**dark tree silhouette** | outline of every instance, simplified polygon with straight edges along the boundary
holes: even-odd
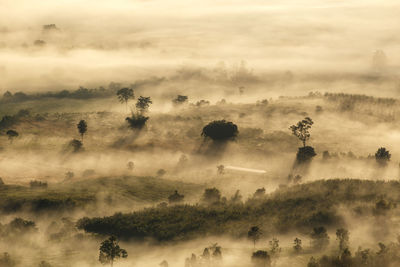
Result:
[[[83,143],[84,134],[86,133],[87,129],[87,124],[85,120],[80,120],[80,121],[77,125],[77,127],[78,131],[81,136],[82,142]]]
[[[134,162],[130,161],[127,163],[127,166],[128,170],[133,171],[134,167]]]
[[[183,201],[184,197],[184,195],[179,194],[177,190],[175,190],[175,192],[168,197],[168,200],[170,204],[182,203],[181,202]]]
[[[134,99],[134,94],[133,89],[129,88],[122,88],[118,90],[116,94],[117,94],[118,99],[121,103],[125,103],[126,105],[126,112],[128,109],[128,102],[130,99]]]
[[[253,198],[261,198],[265,196],[265,193],[266,191],[264,187],[262,188],[257,189],[253,195]]]
[[[219,246],[215,246],[212,255],[213,260],[219,261],[222,260],[222,256],[221,247]]]
[[[306,118],[301,121],[300,121],[295,125],[290,126],[290,128],[289,129],[293,132],[291,133],[300,139],[298,140],[301,140],[303,144],[303,147],[306,147],[306,142],[310,137],[309,129],[310,129],[313,124],[313,122],[311,118],[307,117]]]
[[[319,263],[318,263],[314,257],[311,257],[307,265],[307,267],[320,267]]]
[[[18,137],[19,135],[17,131],[13,130],[8,130],[6,133],[8,137],[8,138],[10,141],[10,143],[12,143],[14,139]]]
[[[252,254],[251,260],[253,264],[254,267],[270,267],[271,265],[271,260],[269,255],[267,251],[259,250]]]
[[[237,190],[233,196],[232,196],[230,201],[232,202],[230,203],[237,204],[242,204],[242,198],[243,198],[241,194],[240,195],[240,190]]]
[[[325,227],[315,227],[312,232],[311,235],[311,237],[312,241],[311,241],[313,248],[318,250],[322,250],[328,246],[329,242],[329,237],[327,233],[327,231]]]
[[[300,239],[296,237],[294,240],[294,245],[293,247],[295,251],[296,252],[298,253],[302,251],[302,243],[301,239]]]
[[[256,243],[260,238],[262,234],[261,231],[258,226],[252,226],[248,232],[248,238],[253,241],[254,249],[256,244]]]
[[[210,253],[208,248],[205,248],[203,251],[202,258],[204,261],[209,262],[211,257]]]
[[[223,175],[224,173],[225,168],[224,165],[218,165],[217,168],[217,172],[219,175]]]
[[[159,169],[156,174],[157,177],[161,177],[165,175],[166,173],[167,172],[163,169]]]
[[[297,163],[303,163],[310,162],[313,157],[317,155],[316,154],[314,148],[310,146],[304,146],[306,147],[301,147],[299,148],[297,153],[296,158]]]
[[[375,154],[375,158],[377,163],[381,166],[386,166],[390,160],[391,156],[391,155],[388,150],[385,149],[387,148],[382,147],[380,148],[379,148]]]
[[[272,257],[277,258],[278,258],[281,252],[281,247],[279,245],[279,241],[278,239],[274,237],[273,239],[269,241],[270,247],[270,253]]]
[[[127,258],[128,255],[125,249],[120,248],[120,247],[116,238],[116,237],[112,236],[111,237],[101,243],[99,250],[100,250],[99,257],[99,261],[103,264],[110,264],[112,267],[114,261],[119,258]]]
[[[11,98],[13,96],[11,92],[7,91],[3,94],[3,98]]]
[[[207,204],[214,204],[219,203],[221,199],[221,195],[220,191],[216,188],[215,187],[213,188],[209,188],[205,189],[202,199],[203,202]]]
[[[149,118],[139,113],[133,113],[133,111],[131,117],[127,117],[126,120],[127,121],[130,128],[133,129],[139,129],[139,130],[143,128],[146,124],[146,123]]]
[[[180,105],[188,102],[188,96],[180,95],[179,95],[174,99],[172,101],[174,105]]]
[[[341,253],[346,249],[348,248],[349,244],[349,231],[343,228],[339,228],[341,229],[337,229],[336,234],[337,239],[339,242],[339,250]]]
[[[68,180],[72,179],[74,177],[74,173],[70,171],[69,171],[65,173],[65,178]]]
[[[147,111],[149,107],[152,102],[150,97],[146,97],[140,96],[137,101],[136,106],[137,110],[138,110],[142,113],[146,112]]]
[[[231,140],[235,138],[238,134],[238,127],[234,123],[225,121],[226,120],[218,120],[220,121],[215,121],[211,122],[204,127],[201,134],[203,136],[206,138],[210,138],[215,141],[222,141]]]
[[[74,152],[78,152],[82,150],[83,149],[83,145],[81,141],[76,139],[72,139],[68,145],[72,150]]]

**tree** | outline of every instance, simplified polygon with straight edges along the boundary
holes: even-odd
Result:
[[[116,238],[116,237],[112,236],[107,239],[101,243],[99,256],[99,261],[103,264],[110,264],[112,267],[114,261],[119,258],[127,258],[128,255],[125,249],[120,248],[120,247]]]
[[[217,261],[221,261],[222,260],[222,256],[221,247],[219,246],[214,246],[214,248],[213,246],[214,250],[212,254],[212,256],[213,260]]]
[[[339,251],[342,252],[346,249],[348,248],[349,238],[349,231],[343,228],[339,228],[341,229],[337,229],[336,234],[337,240],[339,240]]]
[[[257,267],[267,267],[271,266],[271,261],[270,256],[269,256],[267,251],[259,250],[252,254],[251,260],[254,266]]]
[[[78,131],[81,136],[82,142],[83,143],[84,134],[86,133],[87,129],[87,124],[85,120],[80,120],[80,121],[77,125]]]
[[[319,263],[318,263],[314,257],[311,257],[307,265],[307,267],[320,267]]]
[[[233,196],[232,196],[230,201],[232,202],[230,203],[237,204],[242,204],[242,198],[243,198],[241,194],[240,195],[240,190],[237,190]]]
[[[19,135],[17,131],[13,130],[8,130],[6,133],[8,137],[8,138],[10,141],[10,143],[12,143],[14,139],[18,137]]]
[[[306,141],[309,140],[310,136],[309,130],[313,124],[313,122],[311,118],[307,117],[301,121],[298,122],[297,125],[293,125],[288,128],[292,130],[292,134],[294,135],[302,141],[303,145],[303,147],[306,147]]]
[[[214,204],[219,203],[221,199],[221,195],[219,190],[218,189],[214,187],[215,188],[209,188],[205,189],[202,199],[206,204]]]
[[[273,239],[269,241],[270,247],[270,253],[272,257],[277,258],[278,258],[281,251],[281,249],[279,245],[279,241],[278,239],[274,237]]]
[[[3,98],[7,98],[7,99],[12,97],[13,96],[11,92],[7,91],[3,94]]]
[[[165,260],[163,260],[159,265],[159,266],[164,267],[168,267],[169,265],[167,261]]]
[[[130,99],[134,99],[134,94],[133,89],[129,88],[122,88],[118,90],[116,94],[117,94],[118,99],[121,103],[125,103],[126,105],[126,112],[128,109],[128,102]]]
[[[184,195],[179,194],[177,190],[175,190],[175,192],[171,195],[168,197],[169,204],[173,204],[182,202],[184,198]]]
[[[147,121],[150,118],[145,116],[140,113],[133,113],[133,111],[131,117],[127,117],[126,120],[127,121],[130,128],[133,129],[138,129],[138,130],[142,129],[145,125]]]
[[[180,105],[186,103],[188,100],[188,96],[180,95],[179,95],[174,99],[172,101],[174,105]]]
[[[262,188],[257,189],[253,195],[253,198],[262,198],[266,195],[265,194],[266,191],[264,187]]]
[[[4,252],[2,256],[0,258],[0,266],[5,267],[12,267],[16,266],[16,264],[14,260],[13,260],[8,252]]]
[[[202,259],[205,260],[207,262],[209,262],[211,257],[210,253],[208,248],[206,248],[203,250]]]
[[[81,141],[76,139],[73,139],[73,141],[72,139],[68,145],[68,146],[73,149],[71,150],[75,153],[81,151],[83,149],[83,145]]]
[[[72,179],[74,177],[74,173],[70,171],[69,171],[65,173],[65,178],[68,180]]]
[[[217,172],[219,175],[223,175],[224,173],[225,168],[224,165],[218,165],[217,168]]]
[[[167,172],[163,169],[159,169],[156,174],[158,176],[156,177],[161,177],[165,175],[166,173]]]
[[[252,240],[253,241],[254,249],[256,244],[256,243],[260,238],[262,234],[261,231],[258,226],[252,226],[248,232],[248,238]]]
[[[210,138],[215,141],[223,141],[235,139],[238,134],[238,127],[234,123],[225,121],[226,120],[218,120],[220,121],[215,121],[211,122],[204,127],[202,131],[201,135],[206,138]]]
[[[388,150],[385,149],[387,148],[382,147],[380,148],[379,148],[375,154],[375,158],[377,163],[381,166],[386,166],[390,160],[391,156],[391,155]]]
[[[136,106],[137,110],[141,111],[139,112],[142,113],[143,113],[147,111],[149,107],[152,102],[150,97],[146,97],[140,96],[137,101]]]
[[[293,249],[294,247],[295,252],[299,253],[302,249],[302,243],[301,239],[300,239],[296,237],[294,240],[294,244]]]
[[[133,171],[134,167],[134,162],[130,161],[127,163],[127,166],[128,170]]]
[[[312,232],[311,235],[312,242],[311,242],[314,249],[318,249],[321,250],[325,248],[329,243],[329,237],[327,233],[327,231],[325,227],[315,227]]]

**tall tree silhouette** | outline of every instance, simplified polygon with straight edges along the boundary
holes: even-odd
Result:
[[[99,257],[99,261],[103,264],[109,264],[113,266],[114,261],[119,258],[127,258],[128,255],[125,249],[120,248],[120,247],[116,238],[116,237],[112,236],[111,237],[102,242],[100,248],[99,247],[100,252]]]
[[[302,142],[303,143],[303,147],[306,147],[306,142],[310,137],[310,135],[309,130],[313,124],[313,122],[311,118],[307,117],[306,118],[300,121],[295,125],[290,126],[291,131],[292,129],[292,134],[299,138]]]
[[[122,88],[117,91],[117,96],[120,102],[126,104],[126,111],[128,111],[128,102],[130,99],[134,99],[134,94],[133,89],[129,88]]]
[[[81,135],[82,143],[83,143],[84,134],[86,133],[87,129],[87,124],[85,120],[81,120],[77,125],[78,130],[80,135]]]

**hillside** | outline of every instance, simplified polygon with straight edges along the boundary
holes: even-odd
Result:
[[[115,235],[124,239],[155,239],[159,241],[183,240],[210,235],[226,235],[238,238],[246,236],[249,228],[253,225],[259,225],[267,236],[277,232],[282,234],[297,230],[304,233],[308,232],[314,227],[325,226],[330,228],[347,226],[342,211],[350,212],[359,217],[378,216],[396,210],[396,206],[399,201],[400,183],[396,181],[377,181],[348,179],[344,180],[334,179],[336,180],[323,180],[279,189],[273,193],[263,196],[253,197],[244,202],[236,202],[232,200],[224,201],[222,198],[210,205],[203,204],[197,205],[179,205],[162,208],[150,208],[131,213],[123,214],[119,213],[109,217],[83,218],[77,224],[79,228],[91,233],[106,235]]]

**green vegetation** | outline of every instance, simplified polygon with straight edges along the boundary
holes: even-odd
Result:
[[[32,211],[36,212],[45,211],[60,212],[84,207],[97,204],[98,199],[98,194],[101,193],[106,196],[105,202],[112,206],[116,203],[128,205],[132,203],[153,203],[167,200],[170,195],[177,189],[181,192],[193,194],[201,190],[201,186],[179,182],[171,181],[150,177],[142,177],[127,176],[123,177],[89,179],[66,183],[49,184],[38,181],[31,181],[31,187],[12,185],[6,185],[0,186],[0,211],[8,213],[20,211]]]
[[[380,182],[356,180],[328,180],[304,184],[281,189],[272,194],[260,199],[249,199],[243,204],[239,205],[228,202],[209,202],[211,205],[182,205],[163,208],[151,208],[136,212],[125,214],[119,213],[109,217],[99,218],[83,218],[78,223],[78,227],[88,232],[106,235],[114,235],[120,238],[133,239],[140,239],[152,238],[160,241],[177,240],[186,240],[203,235],[221,235],[225,234],[237,237],[242,237],[248,235],[248,225],[262,223],[261,230],[266,233],[276,232],[285,233],[295,229],[306,232],[314,227],[314,238],[316,246],[326,246],[326,229],[321,226],[332,227],[340,226],[343,221],[337,210],[341,204],[352,205],[357,201],[368,205],[371,213],[375,208],[375,203],[380,196],[385,195],[389,201],[398,201],[397,195],[400,190],[400,182]]]

